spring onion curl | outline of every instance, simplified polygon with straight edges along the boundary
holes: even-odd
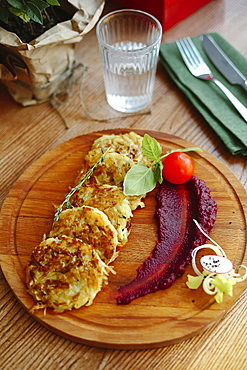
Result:
[[[223,302],[224,294],[233,295],[233,287],[237,282],[241,282],[247,278],[247,267],[243,265],[238,266],[238,270],[245,270],[245,272],[241,274],[236,272],[234,268],[227,272],[219,273],[213,272],[204,268],[202,272],[198,269],[196,262],[196,256],[198,252],[202,249],[210,249],[218,256],[223,257],[227,260],[226,254],[222,248],[212,239],[205,233],[196,220],[193,220],[198,228],[213,244],[205,244],[197,247],[193,250],[192,255],[192,265],[193,269],[197,276],[188,275],[188,280],[185,284],[191,289],[197,289],[202,283],[202,287],[205,292],[210,295],[214,295],[214,297],[217,303]]]

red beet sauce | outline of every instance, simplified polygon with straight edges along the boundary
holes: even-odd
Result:
[[[156,245],[152,253],[137,270],[137,277],[128,284],[120,287],[118,291],[117,304],[127,304],[135,299],[150,293],[153,293],[159,290],[169,288],[177,278],[181,276],[185,271],[186,265],[191,262],[191,253],[194,248],[205,243],[207,239],[198,229],[192,219],[197,220],[202,228],[207,234],[211,231],[216,219],[217,209],[217,205],[210,194],[210,190],[203,181],[194,176],[189,181],[181,185],[174,185],[164,180],[160,187],[157,197],[157,206],[156,213],[159,227],[158,232],[159,241]]]

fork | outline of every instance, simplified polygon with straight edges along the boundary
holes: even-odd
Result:
[[[228,89],[218,80],[214,78],[211,71],[205,62],[197,49],[191,39],[188,37],[183,39],[176,41],[177,46],[184,61],[191,74],[200,79],[213,82],[218,86],[231,102],[247,123],[247,109]]]

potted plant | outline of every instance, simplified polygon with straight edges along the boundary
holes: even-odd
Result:
[[[24,106],[40,103],[48,100],[54,95],[64,90],[66,85],[73,74],[76,66],[75,45],[82,40],[84,35],[92,29],[100,16],[104,7],[105,0],[52,0],[0,0],[0,79],[6,86],[13,99]]]

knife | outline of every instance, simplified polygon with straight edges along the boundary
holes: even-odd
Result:
[[[231,61],[210,35],[204,34],[202,37],[202,44],[207,54],[210,59],[226,79],[231,83],[241,85],[247,92],[247,79],[237,68]]]

